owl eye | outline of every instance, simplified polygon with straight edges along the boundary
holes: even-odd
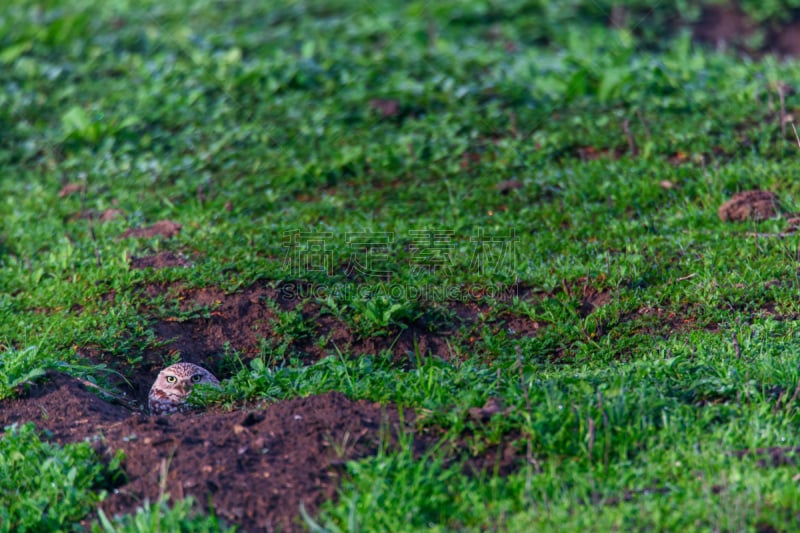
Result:
[[[177,380],[176,376],[172,375],[167,375],[166,377],[166,381],[169,383],[176,383],[177,381]]]
[[[200,374],[196,374],[191,377],[191,381],[194,383],[196,383],[200,382],[203,376]]]

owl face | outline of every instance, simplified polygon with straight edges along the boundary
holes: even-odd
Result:
[[[161,370],[149,392],[148,403],[151,414],[168,414],[183,410],[187,407],[187,399],[193,387],[197,384],[203,383],[218,386],[220,382],[213,374],[204,368],[191,363],[178,363]]]

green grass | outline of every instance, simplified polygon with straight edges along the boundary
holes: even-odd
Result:
[[[280,400],[332,390],[418,410],[417,432],[440,437],[441,445],[420,458],[411,454],[412,433],[400,445],[350,465],[339,499],[306,521],[333,530],[505,529],[516,530],[797,530],[797,486],[791,466],[765,467],[737,450],[794,445],[800,436],[796,389],[799,380],[797,238],[748,237],[747,232],[778,233],[785,221],[722,223],[715,210],[736,191],[754,188],[775,190],[789,211],[798,211],[797,149],[791,130],[780,131],[776,84],[800,85],[798,61],[751,60],[699,48],[686,33],[657,30],[677,13],[696,21],[700,10],[683,2],[627,2],[629,27],[607,28],[606,14],[614,2],[411,2],[332,0],[313,2],[13,1],[0,16],[0,318],[0,399],[12,397],[54,365],[105,383],[106,368],[85,356],[89,347],[123,375],[135,371],[146,351],[160,348],[152,327],[159,318],[190,320],[214,309],[181,310],[167,298],[150,298],[140,289],[155,283],[237,290],[254,284],[301,280],[315,289],[300,299],[350,328],[355,338],[392,340],[405,329],[447,334],[448,353],[369,354],[359,358],[314,336],[314,320],[276,305],[271,332],[254,360],[230,348],[223,356],[233,375],[215,401],[234,407],[252,399]],[[83,444],[60,448],[40,442],[26,426],[5,433],[1,458],[21,473],[48,462],[57,487],[70,480],[68,498],[13,476],[2,494],[26,494],[4,504],[3,528],[67,527],[86,516],[101,498],[106,471]],[[104,532],[217,526],[181,502],[160,503],[129,517],[94,523]],[[533,460],[505,478],[488,471],[470,475],[466,461],[508,439],[523,459],[529,446]],[[176,251],[192,257],[192,269],[131,270],[128,257]],[[184,226],[175,239],[116,239],[123,231],[164,219]],[[517,297],[481,297],[480,316],[468,325],[457,320],[455,297],[493,291],[499,286]],[[742,2],[755,19],[777,22],[794,2]],[[580,311],[584,285],[609,294],[608,303],[588,314]],[[494,396],[508,411],[479,423],[468,413]],[[311,365],[297,349],[297,341],[311,339],[333,354]],[[121,208],[127,216],[103,223],[76,215]],[[522,335],[512,327],[515,316],[541,325],[535,335]],[[64,504],[36,523],[31,510],[44,501]],[[85,191],[62,198],[57,194],[66,183],[81,183]],[[502,195],[494,186],[512,178],[523,186]],[[398,112],[384,117],[377,99],[396,102]],[[789,94],[784,104],[795,114],[800,95]],[[631,155],[624,124],[638,147]]]
[[[21,350],[8,349],[3,352],[3,357],[0,361],[0,400],[15,396],[19,389],[44,375],[50,362],[40,354],[36,346],[31,346]]]
[[[69,444],[61,448],[40,439],[32,424],[7,427],[0,442],[0,466],[4,472],[0,485],[0,531],[50,531],[71,529],[74,524],[88,513],[113,485],[117,477],[121,475],[119,464],[121,457],[115,457],[109,464],[105,464],[88,443]]]
[[[102,510],[98,510],[99,518],[92,526],[92,533],[140,533],[158,531],[183,532],[200,532],[204,533],[219,532],[232,533],[236,529],[221,526],[214,516],[199,516],[193,508],[194,502],[193,498],[189,497],[175,503],[173,507],[168,506],[166,497],[156,504],[145,501],[144,505],[137,509],[136,514],[109,519]]]

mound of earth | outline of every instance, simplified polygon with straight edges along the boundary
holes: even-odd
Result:
[[[245,411],[176,414],[168,417],[149,417],[109,403],[89,392],[81,382],[65,375],[51,374],[45,383],[33,386],[21,399],[0,402],[0,424],[31,421],[41,430],[49,430],[57,443],[98,438],[97,448],[110,455],[120,448],[125,454],[124,469],[127,479],[100,505],[108,515],[132,512],[147,499],[156,502],[164,487],[174,500],[193,495],[200,506],[208,502],[220,518],[247,531],[290,531],[304,529],[299,520],[301,503],[312,516],[321,503],[334,497],[344,462],[375,453],[380,442],[392,438],[415,418],[412,412],[405,412],[402,423],[396,408],[362,401],[353,401],[336,392],[279,402],[262,408]]]
[[[769,191],[755,190],[738,192],[729,200],[722,205],[718,210],[718,215],[722,221],[727,221],[764,220],[777,217],[782,210],[779,204],[778,196],[774,193]]]
[[[101,430],[130,417],[132,413],[128,408],[106,402],[92,392],[88,391],[86,386],[74,378],[60,373],[50,372],[44,381],[33,384],[21,398],[7,400],[0,402],[0,429],[15,423],[33,422],[38,428],[52,433],[54,440],[61,443],[79,441],[92,436]]]
[[[334,497],[338,481],[337,469],[347,461],[375,453],[383,430],[389,433],[399,429],[397,410],[365,402],[353,402],[338,392],[275,403],[267,408],[246,412],[181,414],[168,417],[134,417],[103,432],[109,453],[121,448],[126,454],[124,468],[130,480],[101,505],[107,514],[132,511],[145,497],[154,502],[158,498],[162,485],[175,498],[193,495],[201,502],[210,501],[215,513],[228,523],[241,525],[246,531],[291,530],[302,528],[297,520],[301,503],[312,516],[321,503]]]

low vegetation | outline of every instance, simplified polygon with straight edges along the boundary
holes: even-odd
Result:
[[[264,314],[203,356],[224,380],[223,389],[198,400],[214,409],[233,409],[333,391],[415,412],[411,429],[367,458],[347,463],[338,496],[313,514],[297,508],[298,527],[327,531],[476,530],[796,530],[800,525],[795,453],[800,430],[800,378],[798,241],[788,221],[797,212],[799,148],[792,125],[800,107],[798,62],[763,53],[794,2],[740,2],[740,12],[763,28],[719,51],[698,42],[693,31],[717,2],[404,2],[188,1],[13,0],[0,13],[0,398],[11,402],[53,369],[69,372],[112,400],[160,365],[200,354],[176,350],[172,336],[214,320],[228,296],[250,290]],[[119,518],[95,511],[120,476],[122,458],[100,458],[88,442],[57,445],[29,424],[5,428],[0,451],[0,530],[69,529],[82,521],[95,531],[216,530],[232,527],[175,495]],[[784,211],[770,220],[721,221],[716,209],[736,192],[755,188],[776,192]]]

